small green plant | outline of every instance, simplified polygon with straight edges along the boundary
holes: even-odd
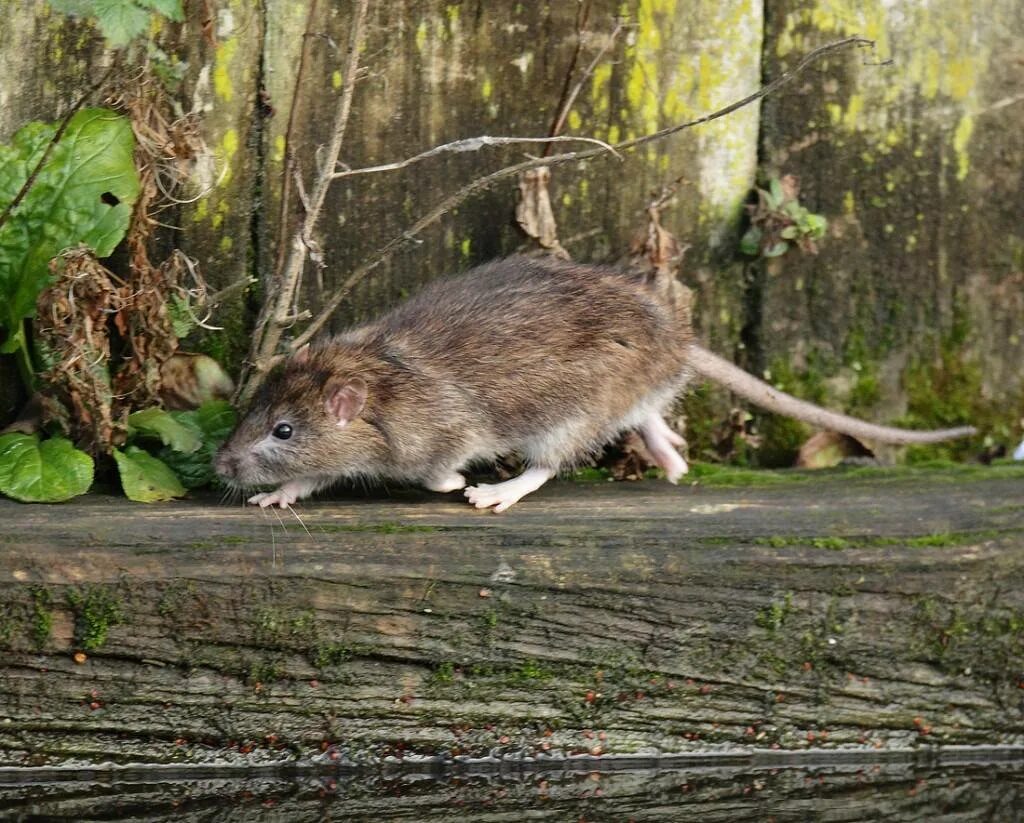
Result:
[[[795,176],[787,175],[780,178],[771,178],[767,189],[755,188],[757,201],[747,206],[750,222],[750,226],[740,240],[740,250],[751,257],[772,258],[785,254],[793,245],[806,252],[817,253],[817,241],[824,237],[827,226],[826,217],[811,212],[799,202],[799,182]]]
[[[225,401],[211,400],[192,412],[170,412],[158,407],[145,408],[114,421],[109,403],[116,393],[109,364],[110,348],[102,331],[117,295],[95,258],[109,256],[124,238],[141,185],[133,160],[135,144],[129,119],[107,109],[84,109],[63,123],[30,123],[18,131],[9,145],[0,145],[0,201],[8,204],[0,214],[0,351],[15,354],[27,392],[41,391],[51,438],[36,430],[0,435],[0,493],[28,503],[65,501],[88,490],[93,481],[93,453],[104,452],[114,456],[125,492],[135,502],[167,500],[213,480],[212,453],[234,425],[234,410]],[[74,402],[50,394],[44,378],[70,359],[53,350],[52,340],[66,341],[84,333],[90,348],[86,351],[96,392],[106,401],[89,405],[80,389],[74,393]],[[75,327],[33,335],[31,321],[57,277],[68,274],[68,265],[80,265],[72,274],[81,287],[76,296],[79,306],[94,303],[91,332],[82,333],[66,305],[50,302],[47,317],[63,317]],[[96,434],[82,451],[68,436],[77,430],[67,423],[71,413],[95,421]],[[186,318],[177,317],[173,332],[188,332]],[[36,359],[43,362],[44,370],[37,370]]]
[[[54,10],[67,15],[91,20],[102,33],[109,46],[117,48],[125,46],[148,29],[154,17],[162,16],[177,22],[184,20],[182,0],[50,0],[50,5]]]

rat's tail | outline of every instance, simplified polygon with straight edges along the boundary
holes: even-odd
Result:
[[[977,430],[970,426],[939,430],[915,431],[877,425],[827,410],[782,392],[749,374],[728,361],[696,345],[691,343],[689,363],[695,371],[766,410],[807,423],[813,426],[846,434],[857,438],[893,444],[918,444],[931,443],[973,435]]]

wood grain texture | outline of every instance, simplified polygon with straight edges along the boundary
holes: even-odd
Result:
[[[379,762],[388,757],[700,752],[846,747],[882,748],[1024,743],[1024,515],[1019,468],[1004,465],[987,471],[851,472],[835,475],[769,475],[777,485],[675,488],[663,483],[553,483],[502,517],[476,512],[454,499],[402,489],[311,503],[296,517],[196,500],[148,507],[97,494],[60,507],[0,503],[5,528],[0,561],[0,766],[114,762],[199,763]]]

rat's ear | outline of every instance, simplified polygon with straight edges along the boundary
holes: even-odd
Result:
[[[359,415],[363,408],[367,397],[367,385],[360,377],[353,377],[345,381],[331,381],[327,387],[325,405],[328,415],[334,419],[339,427],[345,426]]]
[[[300,364],[304,364],[308,361],[310,352],[310,344],[306,342],[303,346],[296,350],[292,356],[293,361]]]

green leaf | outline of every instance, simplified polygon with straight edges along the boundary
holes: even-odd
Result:
[[[790,225],[783,228],[779,233],[781,238],[788,240],[792,240],[796,239],[799,233],[798,227],[794,225]]]
[[[201,447],[203,440],[202,431],[195,422],[185,421],[160,408],[154,407],[130,414],[127,419],[129,426],[140,433],[156,436],[167,446],[181,453],[190,454],[197,451]]]
[[[98,257],[108,256],[125,234],[140,184],[133,160],[134,140],[129,120],[107,109],[85,109],[75,114],[19,205],[0,228],[0,326],[12,333],[25,318],[34,315],[38,295],[52,279],[48,262],[65,249],[83,244],[93,249]],[[34,122],[17,131],[10,145],[0,145],[0,203],[11,203],[56,135],[57,125]]]
[[[740,249],[742,253],[755,257],[760,254],[760,244],[762,237],[762,232],[760,228],[752,226],[745,232],[740,241]]]
[[[96,21],[109,45],[113,47],[123,46],[145,31],[149,23],[150,15],[149,11],[141,7],[133,0],[93,0],[92,5]]]
[[[809,213],[805,220],[807,231],[813,238],[819,238],[824,237],[827,227],[827,220],[824,216],[817,214]]]
[[[196,421],[209,441],[213,441],[218,446],[231,433],[237,422],[237,416],[235,410],[228,401],[220,400],[212,400],[205,403],[198,409],[194,413]]]
[[[180,22],[184,20],[184,14],[181,0],[139,0],[143,5],[151,9],[175,22]]]
[[[175,336],[180,339],[185,337],[196,327],[197,322],[189,307],[188,301],[177,294],[172,294],[166,305],[168,314]]]
[[[165,447],[158,455],[176,472],[185,487],[191,489],[209,485],[217,480],[212,464],[217,449],[234,428],[236,421],[236,413],[232,406],[226,401],[213,400],[206,403],[198,409],[193,411],[172,413],[179,421],[192,423],[201,429],[204,435],[203,446],[197,451],[188,455],[177,452]]]
[[[774,244],[763,252],[764,257],[769,258],[779,257],[787,252],[789,248],[789,244],[783,240]]]
[[[769,184],[770,190],[770,199],[773,207],[781,206],[784,200],[784,195],[780,180],[777,178],[772,178]]]
[[[184,495],[186,491],[173,471],[163,462],[142,449],[134,446],[129,446],[123,451],[115,449],[114,454],[124,491],[129,499],[139,502],[153,502],[167,500]]]
[[[51,438],[40,443],[39,436],[12,433],[0,436],[0,493],[24,502],[56,502],[66,500],[85,493],[92,484],[94,467],[92,457],[75,448],[71,442],[63,438]]]

